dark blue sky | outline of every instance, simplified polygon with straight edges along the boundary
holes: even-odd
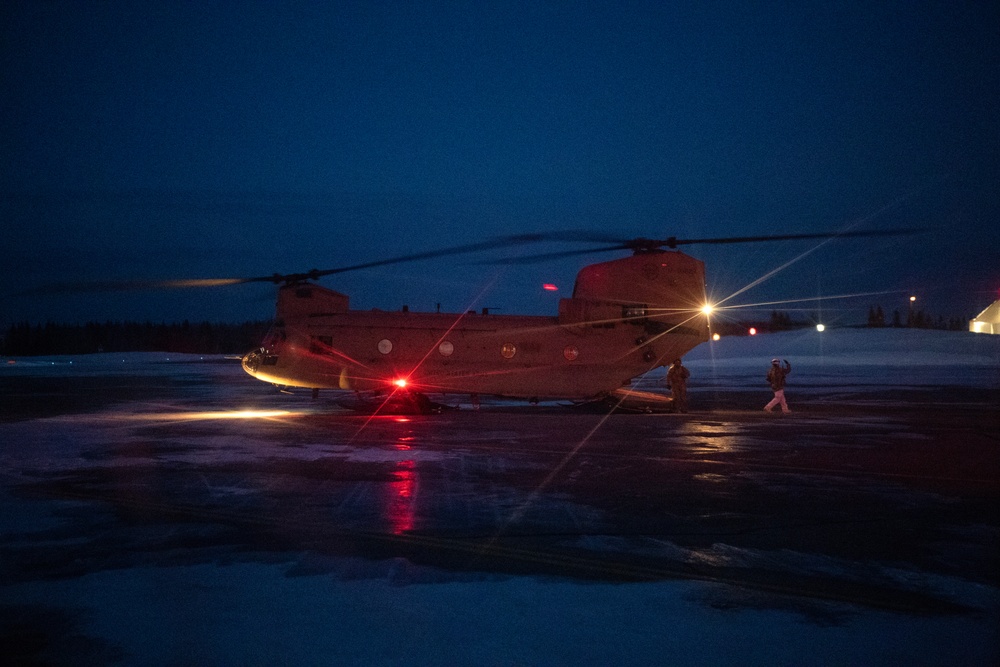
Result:
[[[841,240],[825,246],[736,300],[743,303],[877,291],[894,293],[823,304],[831,319],[861,322],[869,304],[903,308],[910,291],[934,314],[971,317],[997,297],[1000,281],[1000,15],[991,2],[802,3],[534,2],[363,2],[346,3],[5,2],[0,10],[0,208],[6,237],[0,322],[109,319],[257,319],[271,316],[273,290],[265,285],[165,294],[85,294],[72,297],[13,296],[35,284],[79,280],[246,276],[329,268],[522,232],[581,228],[629,236],[707,237],[916,226],[935,226],[939,233],[895,239]],[[330,277],[323,284],[349,294],[355,307],[461,310],[491,305],[506,312],[553,313],[586,258],[516,267],[435,260]],[[710,289],[724,296],[814,246],[802,243],[688,250],[708,262]],[[542,282],[556,282],[561,293],[542,292]]]

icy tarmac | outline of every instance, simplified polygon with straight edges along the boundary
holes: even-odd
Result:
[[[1000,651],[1000,338],[960,333],[846,329],[727,339],[690,354],[692,412],[685,415],[610,415],[557,405],[523,406],[496,401],[425,417],[360,416],[335,406],[332,397],[280,393],[244,375],[237,360],[159,354],[7,359],[0,370],[0,652],[15,664],[277,665],[861,664],[998,664]],[[762,378],[772,355],[791,360],[788,417],[760,411],[771,395]],[[640,381],[640,388],[657,388],[663,374]]]

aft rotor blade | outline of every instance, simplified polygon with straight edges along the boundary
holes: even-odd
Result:
[[[311,272],[305,275],[310,278],[314,276],[319,277],[357,270],[446,256],[479,252],[505,247],[535,243],[541,241],[540,235],[531,234],[500,237],[487,241],[412,254],[320,271]]]
[[[474,263],[478,264],[529,264],[565,258],[632,249],[630,245],[626,243],[620,243],[615,245],[592,248],[573,250],[551,252],[499,260],[485,260]]]
[[[440,257],[494,250],[504,247],[517,246],[547,241],[543,234],[521,234],[494,238],[486,241],[400,256],[325,270],[315,270],[303,273],[267,276],[248,279],[246,281],[289,282],[310,279],[317,279],[324,276],[358,270]]]
[[[888,230],[874,230],[819,233],[738,237],[703,239],[677,239],[673,238],[664,240],[663,245],[670,247],[675,247],[679,245],[700,244],[721,244],[797,240],[854,237],[894,236],[920,233],[927,230],[921,229],[892,229]]]
[[[572,241],[613,244],[599,247],[576,250],[559,251],[525,256],[502,260],[498,262],[486,261],[481,263],[528,264],[564,258],[622,250],[630,250],[634,252],[650,252],[662,248],[676,248],[682,245],[707,244],[726,244],[817,239],[829,239],[843,237],[863,237],[890,236],[919,233],[927,230],[919,229],[894,229],[890,230],[878,230],[776,235],[695,239],[679,239],[672,237],[665,239],[654,239],[644,238],[622,239],[594,233],[569,231],[543,234],[538,235],[545,241]]]

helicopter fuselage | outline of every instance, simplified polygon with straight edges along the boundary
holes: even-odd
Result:
[[[280,287],[275,323],[261,347],[243,357],[244,370],[261,380],[284,386],[376,392],[401,388],[422,393],[495,395],[515,398],[584,400],[608,395],[649,370],[667,364],[708,339],[703,263],[680,252],[655,251],[585,267],[579,273],[572,297],[561,299],[557,317],[504,315],[470,312],[454,314],[401,311],[350,310],[348,296],[307,282]]]

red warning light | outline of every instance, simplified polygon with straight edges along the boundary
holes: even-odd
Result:
[[[757,331],[755,327],[751,327],[748,332],[750,334],[749,335],[753,336],[757,334]]]
[[[558,287],[554,284],[550,283],[546,283],[542,286],[545,291],[558,291]]]
[[[400,388],[405,388],[408,384],[406,379],[404,378],[400,378],[395,380],[393,384]]]

